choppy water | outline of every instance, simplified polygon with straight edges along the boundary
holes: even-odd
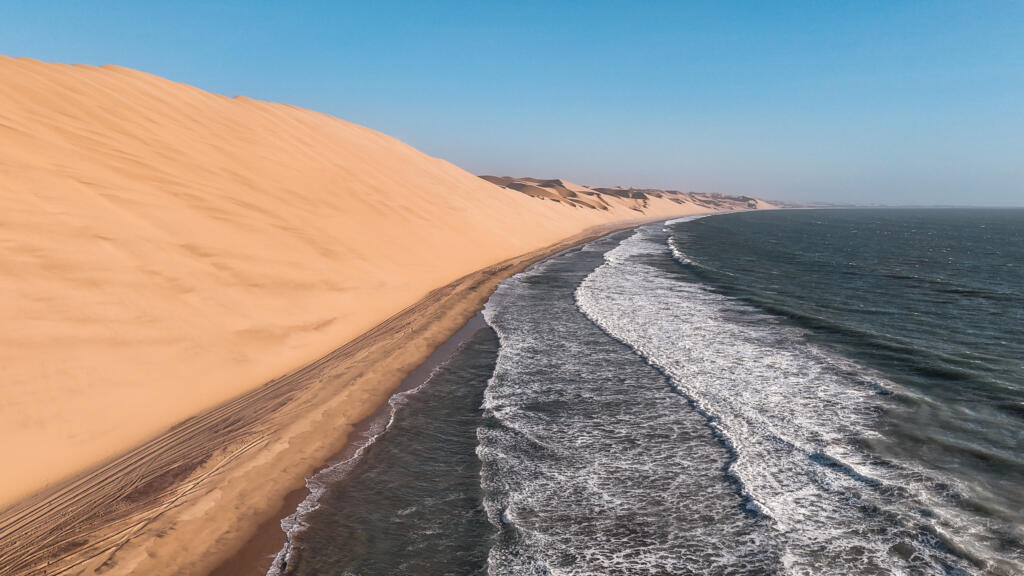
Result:
[[[845,210],[734,214],[641,227],[560,254],[503,283],[484,310],[487,326],[471,329],[459,349],[422,386],[397,396],[357,457],[314,478],[315,497],[288,524],[291,543],[272,572],[321,574],[1024,574],[1024,211],[921,211]]]

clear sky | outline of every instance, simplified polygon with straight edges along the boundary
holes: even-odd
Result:
[[[586,184],[650,186],[790,199],[876,203],[1024,205],[1024,2],[705,2],[368,2],[103,2],[0,1],[0,53],[69,63],[116,64],[136,68],[226,95],[240,94],[313,108],[380,130],[477,173],[562,177]]]

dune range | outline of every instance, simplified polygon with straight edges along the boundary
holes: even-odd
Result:
[[[0,453],[7,465],[0,479],[0,573],[205,573],[245,543],[258,524],[277,511],[283,499],[343,444],[350,426],[375,410],[406,374],[473,314],[499,280],[559,248],[638,222],[716,210],[771,207],[755,199],[577,186],[563,181],[480,178],[377,132],[330,116],[287,105],[223,96],[126,68],[55,64],[0,56],[0,337]]]

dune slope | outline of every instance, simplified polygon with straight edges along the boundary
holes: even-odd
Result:
[[[0,456],[18,464],[0,474],[0,508],[125,451],[190,416],[242,394],[345,343],[435,289],[473,271],[551,244],[600,223],[708,210],[702,205],[654,198],[639,209],[634,199],[602,196],[602,210],[589,210],[494,185],[382,134],[326,115],[285,105],[217,95],[137,71],[116,67],[73,66],[0,57],[0,414]]]

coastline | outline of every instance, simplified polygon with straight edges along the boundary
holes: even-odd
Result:
[[[355,424],[344,445],[326,461],[317,474],[358,457],[361,450],[387,432],[387,424],[381,429],[376,426],[389,419],[392,414],[390,400],[395,396],[414,389],[426,383],[438,367],[446,363],[475,332],[486,326],[481,312],[477,312],[460,328],[439,346],[394,389],[388,399],[366,418]],[[233,576],[243,574],[267,574],[277,555],[287,544],[287,534],[282,528],[282,521],[299,512],[297,508],[313,494],[306,485],[292,491],[285,498],[279,511],[259,526],[247,542],[239,550],[210,572],[208,576]],[[548,258],[552,253],[537,261]]]
[[[403,380],[479,311],[500,281],[555,253],[621,229],[673,217],[660,215],[594,226],[564,240],[480,270],[433,291],[423,299],[318,360],[224,404],[186,420],[118,458],[0,513],[0,562],[3,574],[46,573],[83,573],[209,574],[252,565],[252,550],[266,550],[275,531],[282,544],[281,512],[292,513],[288,507],[305,494],[305,481],[344,449],[358,425],[384,406]]]
[[[0,223],[0,243],[15,251],[0,263],[0,324],[5,344],[0,347],[0,452],[12,465],[0,477],[0,523],[5,510],[69,483],[162,435],[176,425],[235,400],[357,338],[433,291],[473,272],[548,246],[597,225],[695,211],[772,206],[752,197],[627,188],[592,188],[557,179],[492,182],[376,131],[322,113],[278,103],[226,97],[132,69],[50,63],[0,56],[2,124],[0,147],[19,152],[0,157],[0,196],[6,208]],[[146,491],[193,472],[204,461],[181,459],[184,466]],[[153,480],[153,470],[139,470],[138,485]]]

